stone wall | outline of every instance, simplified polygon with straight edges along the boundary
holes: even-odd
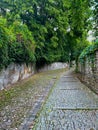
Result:
[[[95,59],[93,63],[89,61],[88,57],[86,58],[85,59],[85,63],[83,64],[79,63],[78,67],[78,71],[80,72],[79,78],[87,84],[91,89],[97,93],[98,93],[98,51],[96,51],[94,56],[95,56],[94,60]],[[92,57],[92,54],[91,55]]]
[[[3,69],[0,73],[0,90],[4,89],[12,84],[17,82],[18,81],[22,80],[34,74],[35,70],[34,72],[34,66],[29,64],[28,66],[25,64],[20,65],[16,64],[12,64],[10,65],[5,69]]]
[[[45,65],[45,66],[39,69],[38,68],[38,72],[41,72],[49,70],[54,70],[58,69],[67,68],[69,66],[67,65],[69,64],[60,62],[56,62],[48,65]]]
[[[26,78],[27,78],[32,75],[36,72],[41,72],[49,70],[53,70],[65,68],[68,66],[66,63],[62,63],[58,62],[57,63],[49,64],[51,65],[46,65],[40,69],[36,70],[34,65],[30,65],[29,63],[28,67],[26,64],[18,65],[20,64],[13,64],[9,65],[6,69],[3,69],[0,73],[0,90],[4,89],[13,84],[17,82]]]

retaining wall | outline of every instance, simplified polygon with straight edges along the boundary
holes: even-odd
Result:
[[[46,65],[43,67],[37,70],[36,71],[35,65],[33,65],[29,64],[28,66],[25,64],[20,65],[18,64],[13,64],[9,65],[6,69],[3,69],[0,73],[0,90],[5,89],[9,86],[19,81],[29,77],[30,76],[38,72],[41,72],[49,70],[53,70],[65,68],[68,66],[66,63],[62,63],[58,62],[57,63],[49,64],[51,65]]]
[[[18,64],[12,64],[10,65],[6,68],[1,71],[0,74],[0,90],[4,89],[11,85],[12,84],[16,83],[16,82],[24,79],[34,74],[35,73],[34,68],[34,66],[30,64],[28,66],[25,64],[20,65]]]
[[[85,58],[84,62],[85,60],[84,64],[79,63],[78,66],[78,70],[80,73],[79,78],[83,81],[93,90],[98,94],[98,49],[96,52],[95,50],[94,57],[94,62],[93,63],[89,61],[90,56],[89,58],[87,58],[89,57]],[[89,55],[92,56],[92,55],[93,54]]]
[[[60,62],[56,62],[48,65],[43,66],[42,68],[38,69],[38,72],[41,72],[49,70],[53,70],[67,68],[69,66],[67,65],[69,64]]]

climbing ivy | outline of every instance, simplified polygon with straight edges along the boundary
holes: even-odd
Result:
[[[81,53],[79,57],[78,62],[79,63],[83,66],[85,67],[86,63],[90,68],[93,73],[94,72],[96,67],[96,63],[95,60],[96,62],[95,56],[96,58],[95,54],[96,56],[95,51],[98,50],[98,39],[91,45],[90,45],[84,49],[82,53]],[[77,67],[78,69],[78,66]]]
[[[81,61],[83,61],[83,59],[94,53],[97,49],[98,51],[98,39],[91,45],[90,45],[84,49],[82,53],[80,54],[79,59]]]

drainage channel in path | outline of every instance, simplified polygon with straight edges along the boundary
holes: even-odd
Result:
[[[98,96],[94,93],[88,88],[80,82],[77,78],[72,75],[72,71],[68,71],[61,77],[54,88],[42,110],[37,120],[36,120],[37,122],[33,129],[34,130],[98,130]]]

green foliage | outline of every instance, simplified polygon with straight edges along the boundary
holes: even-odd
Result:
[[[11,55],[15,56],[11,59],[15,58],[14,59],[14,61],[18,63],[24,62],[28,63],[30,62],[34,62],[35,60],[34,52],[35,48],[34,40],[31,32],[29,31],[27,26],[26,25],[19,22],[14,22],[12,26],[10,28],[15,35],[16,39],[16,42],[11,44],[10,48],[11,52]],[[18,56],[18,60],[17,58]]]
[[[98,40],[96,40],[96,42],[91,45],[90,45],[84,49],[82,53],[80,54],[79,59],[80,62],[83,63],[85,58],[91,55],[92,53],[93,55],[95,51],[98,50]],[[93,58],[92,57],[92,59],[93,59]]]
[[[93,7],[94,5],[94,11],[93,9],[94,15],[94,25],[95,23],[94,27],[95,33],[95,37],[98,38],[98,0],[94,0]]]
[[[20,52],[20,56],[19,56],[21,59],[16,60],[18,64],[18,61],[19,61],[23,62],[22,61],[27,63],[32,62],[36,61],[35,60],[34,52],[35,48],[35,43],[31,32],[29,31],[27,26],[26,25],[19,22],[14,22],[12,26],[10,28],[15,35],[16,39],[16,43],[17,44],[13,43],[12,44],[13,47],[11,48],[15,47],[15,50],[16,48],[18,53],[18,48],[20,49],[19,54]],[[16,45],[13,45],[14,44]],[[14,51],[13,52],[14,54]]]
[[[28,63],[29,62],[34,62],[36,58],[36,61],[37,65],[41,65],[57,61],[67,62],[70,60],[77,60],[81,52],[87,45],[88,44],[86,40],[87,36],[87,33],[90,28],[90,18],[92,14],[90,8],[90,4],[88,0],[56,0],[5,0],[1,0],[0,3],[0,15],[6,18],[7,20],[7,27],[4,27],[4,30],[7,30],[7,34],[4,35],[6,39],[1,39],[2,43],[6,44],[6,57],[8,57],[8,59],[6,63],[7,64],[11,62],[15,62],[19,63],[24,62]]]
[[[71,57],[71,59],[74,58],[76,61],[77,62],[79,56],[83,50],[88,44],[87,39],[86,41],[87,35],[87,33],[90,28],[90,23],[91,23],[90,19],[89,19],[92,13],[91,12],[89,5],[89,1],[85,0],[72,0],[71,5],[70,13],[68,14],[70,14],[69,23],[70,30],[68,34],[68,39],[70,46],[69,44],[70,48],[70,53],[71,53],[73,57]]]
[[[9,60],[8,55],[8,44],[9,40],[8,31],[6,23],[6,19],[3,19],[1,16],[0,19],[0,68],[1,68],[4,66],[2,65],[7,66],[8,62],[8,58]]]
[[[25,24],[22,24],[18,22],[13,23],[10,27],[7,26],[7,22],[6,19],[5,19],[1,17],[0,20],[0,68],[4,67],[5,65],[5,67],[11,63],[11,62],[15,62],[20,64],[23,63],[31,63],[35,61],[34,51],[35,49],[34,41],[32,35],[32,33],[30,32]]]

